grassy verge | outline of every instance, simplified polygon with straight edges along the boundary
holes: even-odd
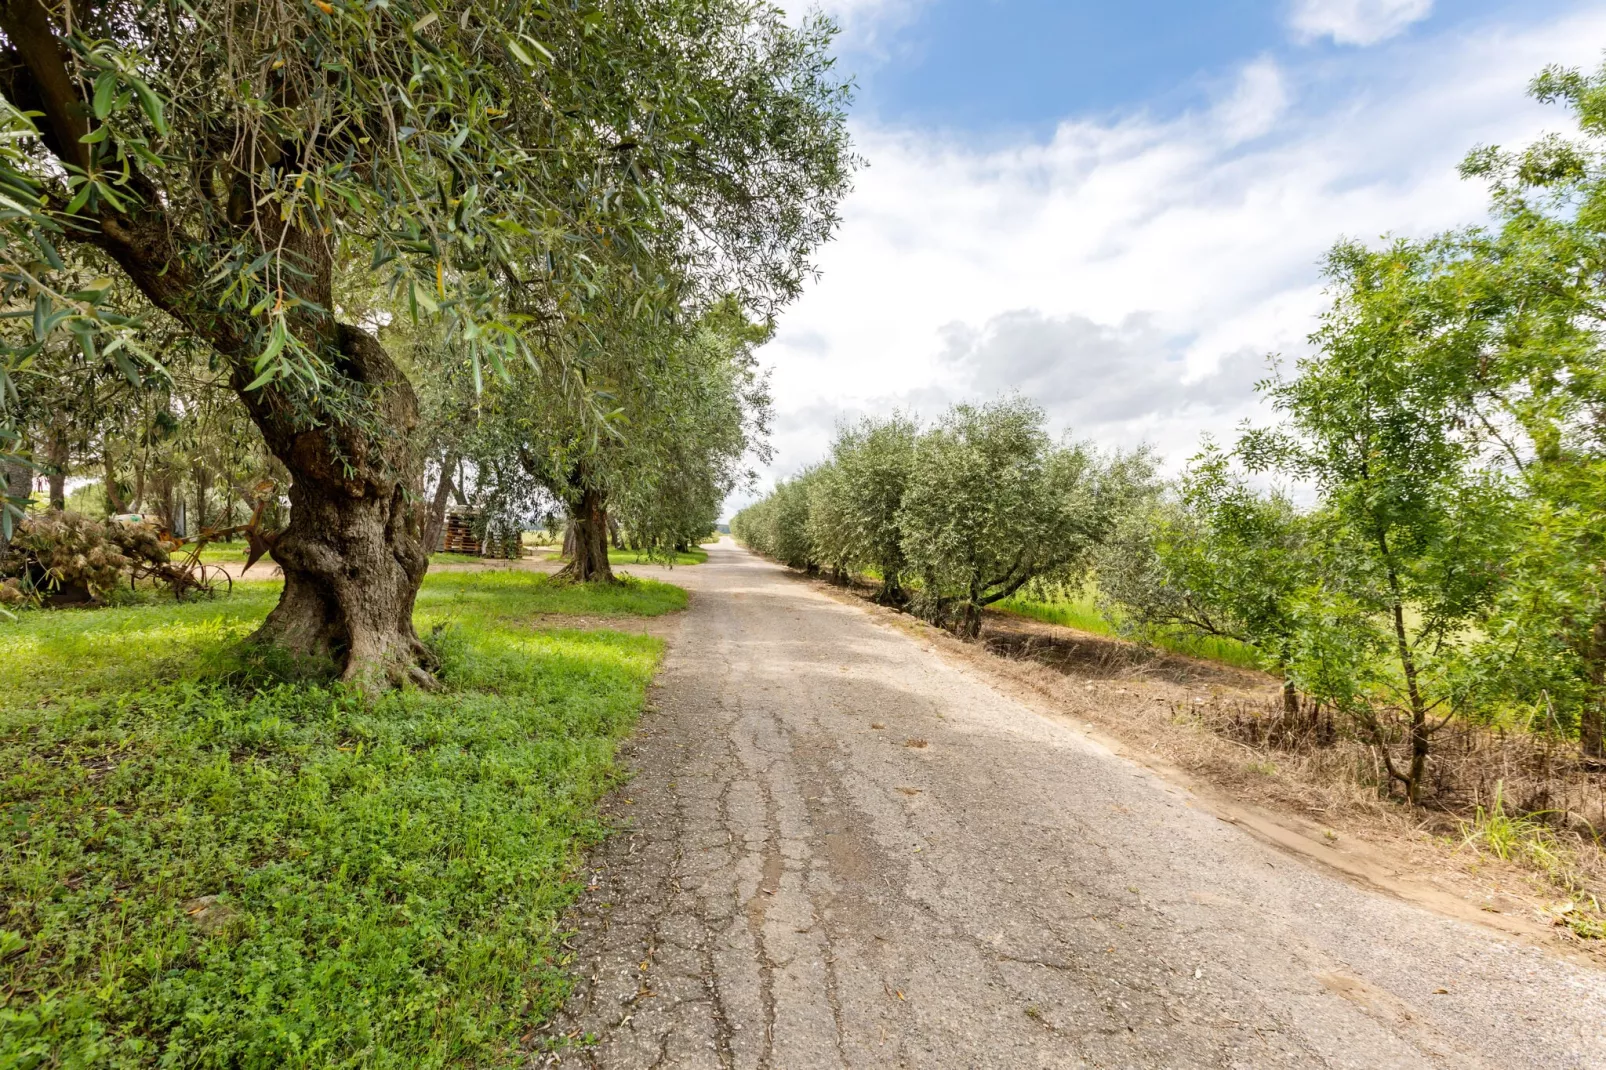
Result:
[[[203,547],[200,554],[200,561],[209,564],[244,564],[249,552],[248,544],[243,539],[233,542],[218,542],[210,543]],[[182,556],[186,552],[181,550],[174,554],[175,558]]]
[[[707,562],[707,552],[699,548],[689,551],[675,552],[670,560],[665,554],[655,557],[648,553],[610,548],[608,552],[609,565],[697,565]],[[549,560],[563,560],[560,551],[547,554]]]
[[[610,548],[609,553],[610,565],[653,564],[695,565],[707,562],[707,552],[699,548],[695,548],[689,551],[678,551],[673,554],[671,561],[667,561],[662,557],[655,558],[645,553]]]
[[[1096,583],[1091,579],[1074,596],[1068,595],[1046,600],[1015,596],[993,604],[992,609],[1102,636],[1121,637],[1120,629],[1106,617],[1099,607]],[[1242,668],[1257,669],[1261,667],[1252,649],[1236,641],[1178,633],[1153,637],[1153,644],[1168,652],[1216,661]],[[862,580],[879,584],[882,578],[879,570],[871,568],[859,573]],[[907,590],[917,590],[920,585],[917,579],[905,578],[904,585]]]
[[[375,703],[326,687],[277,682],[239,661],[233,647],[274,603],[277,583],[241,583],[232,599],[192,604],[155,603],[91,612],[31,613],[0,630],[0,755],[6,835],[0,857],[0,1066],[399,1067],[517,1064],[517,1038],[562,998],[554,925],[574,890],[567,879],[581,847],[600,833],[593,804],[613,779],[613,749],[638,712],[661,649],[658,639],[609,631],[535,630],[529,619],[547,613],[659,613],[685,604],[679,589],[643,581],[593,593],[523,572],[431,575],[419,599],[418,624],[439,651],[444,691],[395,693]]]
[[[489,560],[477,555],[455,552],[443,552],[430,554],[430,564],[476,564]]]

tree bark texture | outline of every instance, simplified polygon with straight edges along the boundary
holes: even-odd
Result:
[[[275,413],[271,394],[239,391],[271,450],[291,472],[289,524],[273,544],[272,555],[286,577],[283,596],[254,638],[305,657],[331,657],[342,666],[341,679],[373,687],[410,680],[427,686],[434,681],[422,667],[433,659],[416,635],[412,620],[416,594],[429,564],[421,509],[410,493],[421,473],[407,440],[418,419],[415,394],[375,338],[354,327],[339,326],[339,344],[346,375],[367,386],[381,424],[399,433],[376,437],[356,428],[307,429]]]
[[[446,513],[454,486],[454,474],[459,460],[455,453],[448,452],[443,462],[435,492],[432,498],[423,538],[425,553],[433,553],[439,548],[445,525]]]
[[[572,544],[570,561],[558,575],[579,582],[613,582],[614,578],[608,561],[609,533],[605,494],[601,490],[587,487],[582,490],[579,502],[571,510],[571,524]]]
[[[128,512],[127,502],[123,498],[119,489],[116,474],[116,469],[109,442],[104,442],[102,448],[102,456],[104,468],[104,478],[103,491],[109,513],[116,514]]]
[[[48,493],[48,507],[59,512],[65,510],[65,483],[70,462],[70,440],[66,427],[56,426],[50,430],[47,461]]]
[[[26,497],[31,493],[33,472],[29,465],[19,460],[0,459],[0,496],[13,497]],[[0,556],[3,556],[9,545],[8,526],[0,522]],[[14,515],[11,521],[16,522]]]

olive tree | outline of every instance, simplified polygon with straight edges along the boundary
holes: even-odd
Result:
[[[1096,558],[1100,597],[1124,629],[1142,636],[1174,630],[1235,640],[1254,648],[1266,666],[1284,675],[1284,708],[1296,713],[1299,696],[1288,668],[1299,619],[1297,601],[1317,579],[1308,522],[1284,493],[1259,491],[1234,469],[1231,455],[1209,444],[1183,471],[1174,493],[1124,517]]]
[[[767,497],[741,511],[732,520],[733,535],[745,545],[761,554],[774,558],[791,567],[813,571],[819,566],[809,532],[809,510],[812,484],[817,477],[818,465],[788,479],[779,481]]]
[[[1146,482],[1150,467],[1146,453],[1102,458],[1087,445],[1056,445],[1047,433],[1044,411],[1020,398],[1008,398],[980,406],[958,405],[918,440],[899,516],[903,552],[921,587],[914,604],[920,614],[965,636],[979,635],[983,608],[1010,596],[1033,580],[1071,582],[1086,573],[1091,553]]]
[[[836,583],[845,582],[856,572],[860,562],[849,534],[849,521],[847,507],[847,485],[845,475],[836,464],[827,462],[815,469],[808,481],[805,529],[809,545],[809,556],[818,568],[828,569]]]
[[[600,425],[589,415],[587,398],[528,378],[487,392],[476,432],[461,448],[482,473],[494,473],[491,511],[544,494],[568,515],[565,576],[584,582],[612,580],[607,551],[614,523],[621,523],[635,549],[662,554],[685,548],[711,530],[725,497],[748,474],[742,466],[750,451],[765,456],[769,406],[766,378],[759,371],[753,350],[770,336],[768,324],[750,322],[735,301],[726,299],[690,323],[620,323],[606,335],[610,344],[588,355],[584,366],[589,396],[607,399],[608,419]]]
[[[882,578],[877,600],[885,604],[901,604],[905,597],[902,580],[906,564],[902,544],[901,510],[913,467],[919,425],[911,418],[895,413],[887,418],[866,417],[857,425],[840,433],[832,448],[831,463],[837,474],[841,513],[839,538],[845,543],[844,555],[858,565],[876,568]]]
[[[40,338],[65,325],[86,345],[144,360],[136,324],[95,286],[69,291],[56,279],[63,246],[92,245],[156,306],[214,349],[269,450],[290,472],[291,521],[273,550],[286,584],[256,639],[301,655],[334,658],[344,677],[377,686],[407,679],[430,683],[411,615],[425,567],[416,377],[435,369],[402,367],[377,339],[373,323],[349,315],[337,267],[356,260],[382,276],[401,314],[445,321],[477,379],[565,356],[584,334],[595,297],[649,315],[710,293],[737,292],[756,304],[790,299],[810,272],[809,252],[830,234],[852,164],[842,120],[846,89],[826,53],[831,27],[819,18],[789,26],[778,12],[739,0],[578,0],[574,3],[317,0],[111,0],[99,4],[12,0],[0,4],[0,198],[0,285],[12,311],[30,310]],[[14,372],[28,356],[28,345],[0,350],[0,367]]]

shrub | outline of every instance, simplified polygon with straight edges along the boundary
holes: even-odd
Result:
[[[983,608],[1010,596],[1030,582],[1072,584],[1085,576],[1092,550],[1105,538],[1117,517],[1148,492],[1153,466],[1146,452],[1102,457],[1084,444],[1056,445],[1045,432],[1046,416],[1039,407],[1020,399],[1005,399],[983,406],[958,405],[918,442],[899,520],[903,533],[902,549],[922,585],[913,607],[924,617],[970,637],[979,633]]]

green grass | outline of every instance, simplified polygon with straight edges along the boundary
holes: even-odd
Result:
[[[995,608],[1052,624],[1068,627],[1095,634],[1118,637],[1120,630],[1104,616],[1097,604],[1097,593],[1091,582],[1074,596],[1045,601],[1014,597],[998,602]],[[1236,641],[1177,632],[1153,637],[1153,644],[1168,652],[1220,662],[1242,668],[1256,669],[1261,666],[1252,648]]]
[[[556,925],[575,889],[569,878],[582,847],[601,834],[594,803],[614,779],[613,750],[638,713],[662,647],[658,639],[609,631],[538,630],[530,618],[547,613],[662,613],[685,604],[683,591],[644,580],[591,592],[520,571],[430,575],[418,603],[418,624],[441,655],[443,692],[402,691],[372,702],[339,689],[275,681],[239,661],[236,644],[275,602],[277,582],[240,583],[233,598],[184,604],[158,602],[96,611],[31,612],[0,628],[0,819],[8,823],[0,862],[0,1066],[322,1067],[515,1066],[517,1038],[556,1006],[563,993]]]
[[[443,552],[430,554],[430,564],[460,564],[481,563],[489,559],[476,555],[454,552]]]
[[[672,560],[666,560],[667,555],[653,556],[648,553],[610,548],[608,552],[609,563],[614,566],[643,564],[648,565],[697,565],[707,562],[707,552],[699,548],[690,551],[674,552]],[[546,555],[549,560],[562,560],[562,553],[554,552]]]
[[[698,565],[707,562],[707,552],[699,548],[695,548],[689,551],[678,551],[673,554],[672,561],[666,562],[663,556],[655,558],[647,554],[634,551],[610,548],[608,556],[611,565],[650,564]]]
[[[490,570],[483,572],[430,574],[419,597],[419,608],[424,617],[447,610],[457,615],[472,614],[502,619],[549,614],[596,616],[655,616],[684,609],[687,599],[685,589],[650,579],[620,577],[614,584],[594,585],[568,583],[545,574],[519,570]]]

